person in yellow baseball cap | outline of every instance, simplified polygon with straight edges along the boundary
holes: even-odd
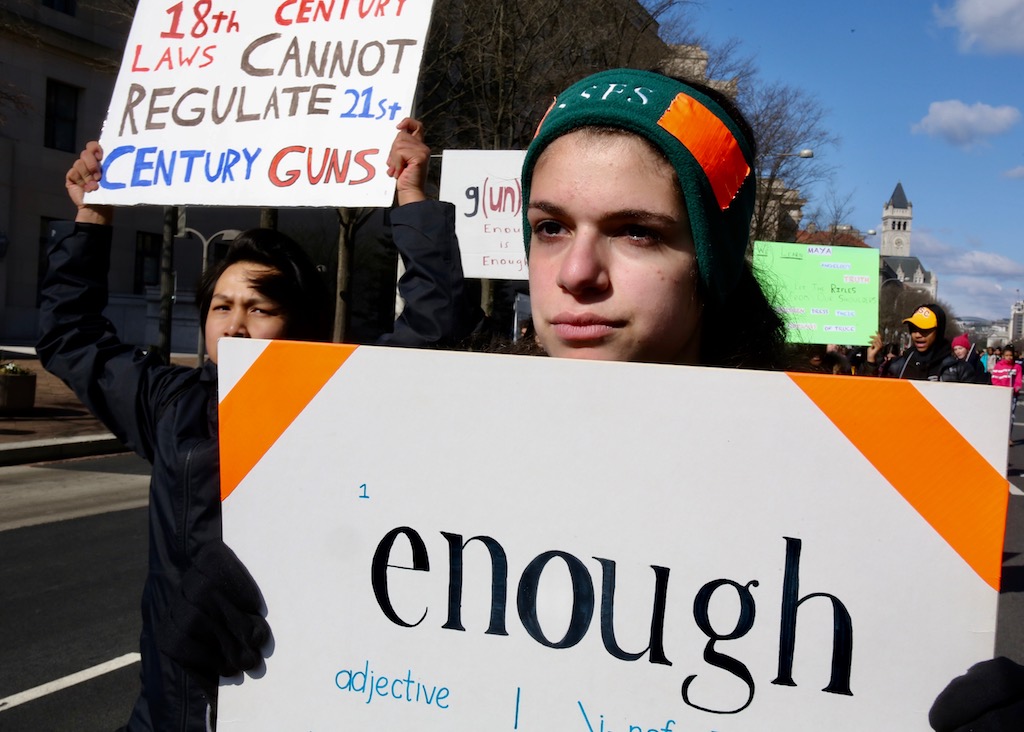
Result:
[[[950,341],[945,336],[947,317],[942,307],[933,302],[916,308],[912,314],[903,320],[908,329],[912,346],[906,353],[890,362],[879,375],[889,377],[908,379],[968,383],[980,383],[983,376],[969,362],[958,359],[952,352]],[[863,373],[874,376],[878,371],[878,356],[882,347],[881,335],[876,333],[867,351]]]

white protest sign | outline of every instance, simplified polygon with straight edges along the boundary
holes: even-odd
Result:
[[[523,203],[520,177],[525,151],[445,150],[443,156],[439,198],[456,206],[456,231],[462,256],[463,271],[466,277],[519,280],[528,280],[528,271],[523,240],[522,221]]]
[[[139,0],[100,142],[105,152],[101,188],[87,197],[89,203],[180,205],[386,206],[392,203],[395,181],[386,175],[386,159],[399,122],[410,113],[433,0]]]
[[[928,730],[927,709],[946,683],[992,653],[1008,486],[1002,472],[1006,462],[1005,391],[989,387],[894,380],[228,339],[221,345],[221,452],[224,536],[261,585],[273,634],[264,668],[221,685],[218,728],[223,731],[358,729],[596,731]],[[896,435],[877,429],[880,414],[898,413],[907,429]]]

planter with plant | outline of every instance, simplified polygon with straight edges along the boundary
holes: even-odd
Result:
[[[12,362],[0,363],[0,411],[30,410],[34,405],[36,386],[36,375],[30,371]]]

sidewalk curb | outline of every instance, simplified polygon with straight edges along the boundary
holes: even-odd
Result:
[[[113,454],[127,451],[126,447],[110,433],[63,438],[55,438],[18,442],[0,445],[0,467],[5,467],[30,463]]]

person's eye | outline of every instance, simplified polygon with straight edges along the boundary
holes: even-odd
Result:
[[[619,236],[638,246],[650,246],[660,242],[664,239],[659,232],[655,230],[645,226],[637,224],[630,224],[622,227],[620,231]]]
[[[553,239],[565,234],[568,230],[560,223],[553,220],[544,220],[531,225],[535,236],[542,240],[549,239]]]
[[[230,310],[230,307],[226,304],[216,304],[211,307],[211,311],[218,311],[225,312]]]

